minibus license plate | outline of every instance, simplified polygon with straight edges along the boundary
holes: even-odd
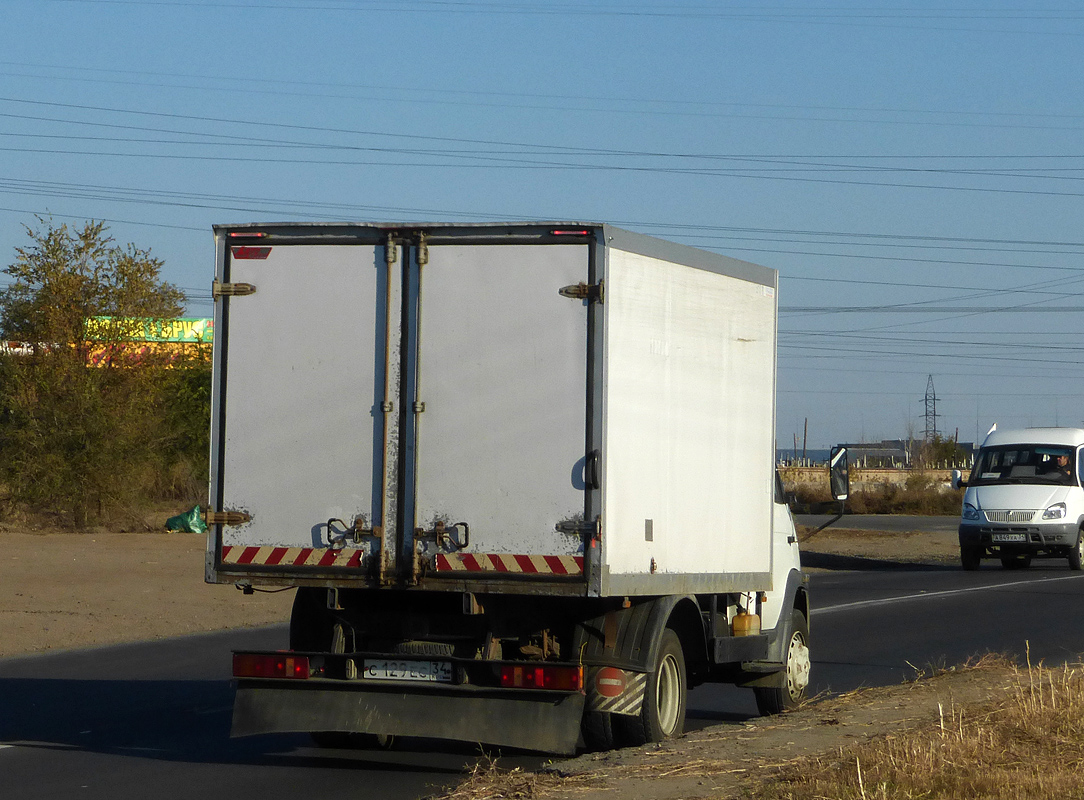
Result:
[[[1027,541],[1026,534],[1022,533],[995,533],[990,536],[993,543],[1008,543],[1025,542]]]
[[[435,682],[451,683],[453,679],[452,663],[441,661],[386,660],[373,660],[365,659],[363,674],[365,679],[380,680]]]

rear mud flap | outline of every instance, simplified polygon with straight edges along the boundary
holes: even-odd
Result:
[[[498,690],[440,687],[360,687],[356,682],[285,685],[274,682],[245,681],[239,684],[235,700],[231,735],[237,737],[266,733],[332,731],[387,734],[476,742],[568,755],[576,751],[585,701],[584,694],[519,690]]]

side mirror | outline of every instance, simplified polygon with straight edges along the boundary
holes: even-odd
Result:
[[[836,446],[831,449],[829,464],[829,474],[830,490],[833,498],[839,502],[838,514],[807,534],[802,541],[806,541],[841,519],[845,512],[845,501],[849,494],[849,477],[847,448],[840,446]]]
[[[951,473],[951,487],[955,490],[962,488],[966,488],[967,482],[962,479],[962,474],[960,470],[954,469]]]
[[[830,455],[829,470],[830,491],[834,499],[840,501],[845,501],[849,495],[849,470],[848,453],[846,447],[837,446],[832,448]]]

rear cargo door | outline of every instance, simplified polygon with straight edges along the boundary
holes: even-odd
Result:
[[[429,246],[420,264],[415,250],[411,290],[416,296],[414,385],[409,387],[415,401],[413,459],[414,494],[407,518],[413,520],[416,554],[421,554],[432,578],[487,579],[575,579],[583,576],[585,490],[592,459],[585,453],[588,382],[588,301],[560,295],[561,287],[589,282],[589,245],[521,244],[450,244]]]
[[[391,347],[398,350],[398,278],[386,264],[383,246],[285,244],[269,247],[229,247],[224,255],[224,281],[254,286],[252,294],[219,298],[218,336],[222,345],[216,365],[215,454],[212,499],[216,508],[248,517],[219,527],[219,566],[226,570],[311,571],[317,569],[361,570],[372,550],[372,541],[343,541],[342,532],[349,527],[380,530],[384,519],[382,500],[388,460],[386,442],[394,440],[394,431],[387,431],[385,360],[397,361],[398,353],[388,353],[389,309],[393,315]]]

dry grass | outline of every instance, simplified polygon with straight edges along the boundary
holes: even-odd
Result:
[[[558,788],[565,792],[598,788],[600,780],[590,775],[578,775],[566,776],[544,772],[525,772],[518,768],[507,770],[500,769],[495,759],[483,758],[473,766],[466,779],[450,791],[433,796],[443,800],[530,800],[545,796],[551,791]]]
[[[851,494],[846,503],[849,514],[899,514],[954,515],[960,512],[963,490],[951,490],[942,487],[927,473],[915,473],[908,476],[904,485],[885,482],[859,488],[853,484]],[[817,509],[824,513],[834,510],[835,504],[832,500],[825,480],[824,484],[787,484],[786,489],[794,494],[796,508],[806,510]]]
[[[932,725],[826,755],[793,761],[756,785],[751,795],[758,800],[781,800],[792,798],[831,798],[841,800],[899,800],[914,798],[989,798],[993,800],[1032,800],[1036,798],[1084,798],[1081,771],[1084,767],[1084,669],[1080,664],[1052,669],[1029,664],[1024,668],[1014,669],[1010,682],[994,692],[988,703],[978,706],[939,706],[939,715]]]

